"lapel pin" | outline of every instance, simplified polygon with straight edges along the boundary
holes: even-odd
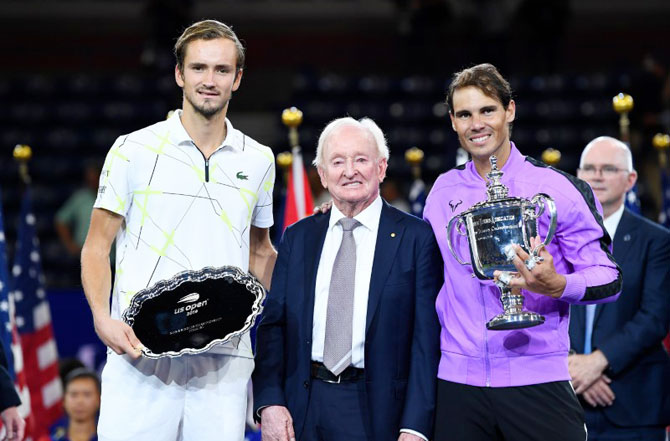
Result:
[[[393,238],[396,237],[396,233],[393,232],[389,235]]]
[[[631,240],[631,238],[630,234],[626,234],[623,239],[625,242],[626,240],[626,242]]]

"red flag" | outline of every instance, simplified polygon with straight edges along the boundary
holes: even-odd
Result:
[[[283,224],[284,229],[290,225],[307,216],[313,214],[313,201],[306,172],[303,163],[300,147],[294,147],[292,150],[292,167],[289,173],[286,196]]]
[[[27,385],[26,377],[26,373],[24,369],[23,354],[14,314],[13,295],[10,294],[10,317],[12,342],[11,349],[13,356],[15,377],[14,382],[17,391],[21,400],[21,404],[18,409],[20,414],[24,419],[26,423],[24,441],[32,441],[37,439],[36,432],[35,418],[31,411],[31,398],[29,389]]]

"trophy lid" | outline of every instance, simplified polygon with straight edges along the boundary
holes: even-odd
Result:
[[[493,154],[490,158],[491,170],[487,175],[487,188],[488,202],[498,201],[507,198],[510,189],[500,182],[503,175],[503,172],[498,169],[497,164],[497,157]]]

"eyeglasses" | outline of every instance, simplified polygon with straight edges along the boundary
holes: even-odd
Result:
[[[623,171],[628,172],[628,170],[610,165],[605,165],[599,168],[592,165],[586,165],[579,170],[585,175],[593,176],[599,173],[604,177],[613,177],[618,173]]]

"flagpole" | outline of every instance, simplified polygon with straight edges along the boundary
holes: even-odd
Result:
[[[415,146],[405,151],[405,160],[411,167],[412,172],[414,180],[421,179],[421,165],[423,161],[424,157],[424,152],[419,148]]]
[[[30,189],[31,179],[28,170],[28,163],[32,157],[32,149],[26,145],[17,145],[13,152],[14,159],[18,162],[20,177],[25,186],[20,209],[17,243],[12,270],[14,278],[14,310],[22,361],[23,376],[18,378],[19,384],[22,389],[22,402],[26,403],[26,410],[31,420],[26,432],[26,437],[35,440],[48,434],[50,426],[62,416],[62,389],[58,368],[58,353],[51,320],[51,313],[45,289],[36,228],[36,220],[32,207],[32,198]]]
[[[288,136],[291,153],[287,153],[288,156],[282,157],[282,164],[288,172],[287,187],[285,202],[285,207],[283,221],[283,229],[303,218],[312,214],[313,206],[313,201],[305,168],[303,164],[301,149],[299,143],[298,126],[302,123],[303,117],[303,113],[295,107],[286,108],[282,113],[282,121],[284,125],[288,127]]]
[[[628,116],[634,105],[634,101],[631,95],[621,92],[612,98],[612,105],[615,112],[619,114],[619,136],[621,141],[628,145],[629,149],[633,151],[630,135],[630,121]],[[633,187],[625,194],[625,207],[637,214],[641,214],[641,208],[638,193],[638,186],[636,182]]]
[[[19,173],[23,183],[28,186],[31,182],[31,179],[28,170],[28,163],[32,157],[32,150],[30,146],[21,144],[17,144],[14,149],[13,154],[14,159],[19,163]]]
[[[559,163],[561,159],[561,153],[559,150],[552,148],[547,148],[542,152],[541,158],[543,162],[550,166],[556,167]]]
[[[305,213],[304,182],[301,178],[303,169],[301,150],[299,143],[299,136],[297,128],[302,123],[303,117],[303,113],[295,107],[286,108],[282,113],[282,121],[284,125],[288,127],[288,138],[292,153],[292,183],[294,195],[296,196],[296,207],[299,219],[303,217]]]
[[[654,147],[659,153],[659,164],[661,169],[667,168],[668,164],[668,157],[667,153],[670,149],[670,135],[668,134],[657,133],[653,138],[652,143]]]
[[[299,147],[299,135],[297,129],[303,120],[303,113],[299,109],[294,106],[283,110],[282,115],[282,121],[284,125],[288,127],[289,131],[288,137],[289,139],[289,144],[291,148]]]
[[[619,120],[620,136],[620,140],[630,145],[630,121],[628,117],[629,112],[634,108],[634,101],[631,95],[620,93],[612,97],[613,109],[620,115]]]
[[[422,170],[421,165],[424,159],[424,151],[415,146],[405,151],[405,160],[410,166],[412,171],[413,179],[408,198],[410,205],[410,210],[412,214],[418,217],[422,217],[426,198],[426,191],[425,184],[421,178]]]

